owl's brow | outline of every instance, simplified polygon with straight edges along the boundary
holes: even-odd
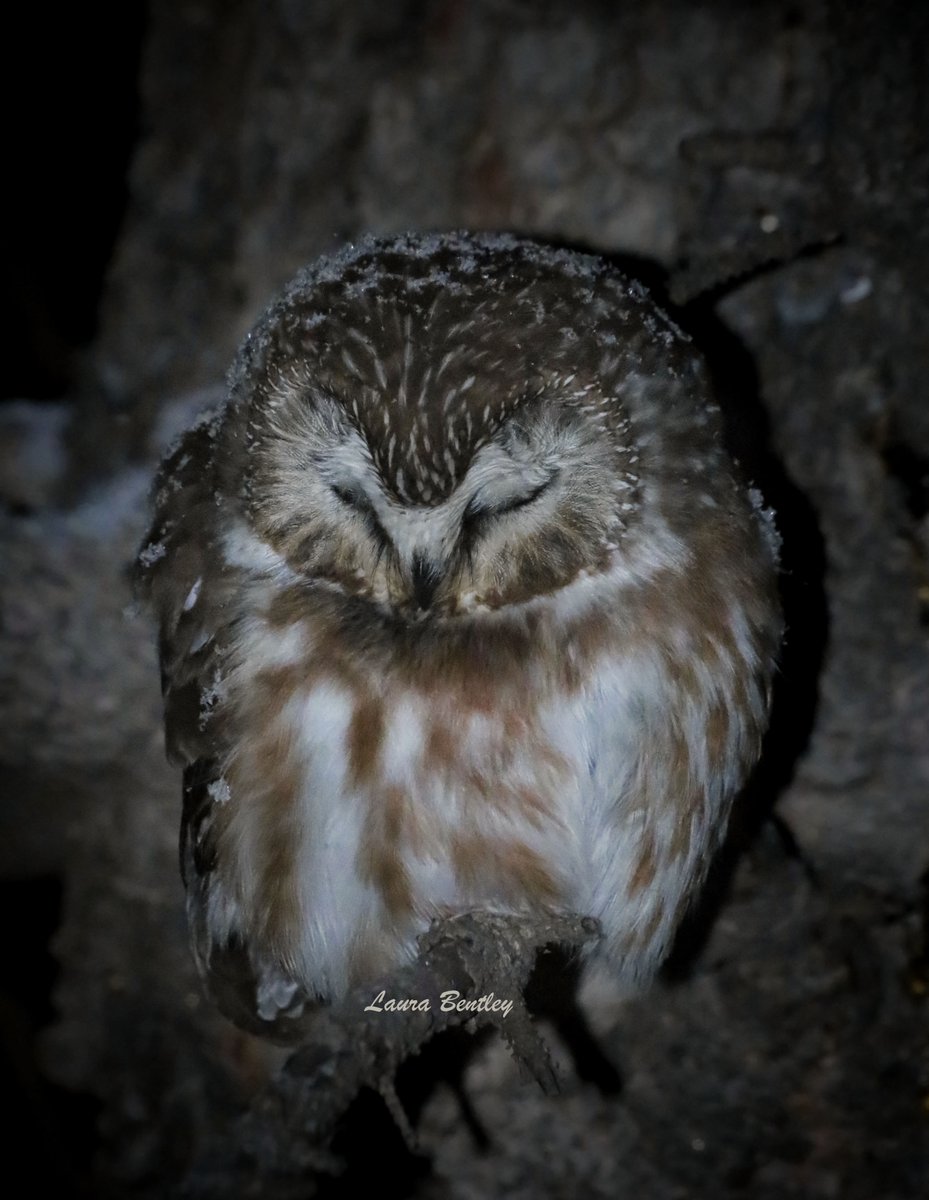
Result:
[[[548,398],[549,389],[543,380],[528,381],[512,402],[504,406],[500,413],[495,435],[508,428],[520,430],[525,429],[525,422],[535,415]]]

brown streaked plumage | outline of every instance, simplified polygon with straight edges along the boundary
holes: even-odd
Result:
[[[772,520],[732,471],[699,354],[640,288],[597,259],[503,236],[455,234],[364,241],[300,274],[262,318],[239,352],[224,408],[188,432],[159,475],[153,528],[138,565],[159,621],[168,750],[185,768],[182,852],[195,956],[220,1005],[247,1027],[278,1035],[306,1003],[331,999],[411,958],[418,936],[438,914],[481,908],[502,912],[573,911],[600,921],[602,956],[623,976],[646,977],[656,969],[724,834],[731,802],[759,754],[781,629]]]

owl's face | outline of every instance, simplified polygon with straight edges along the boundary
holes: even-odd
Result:
[[[475,280],[467,278],[467,302],[444,279],[396,294],[381,279],[377,292],[321,283],[266,355],[258,379],[249,379],[244,498],[251,524],[299,576],[328,583],[412,620],[439,619],[520,603],[606,569],[637,498],[636,450],[622,398],[606,384],[601,363],[580,364],[573,339],[554,345],[535,308],[527,309],[526,293],[504,274],[479,280],[487,304],[474,306]],[[565,297],[553,295],[546,302],[554,312]],[[574,355],[570,373],[559,368]]]
[[[621,533],[623,505],[628,506],[634,479],[622,470],[623,448],[606,437],[602,419],[543,390],[523,398],[494,427],[481,431],[460,479],[448,495],[428,505],[398,495],[378,467],[372,433],[356,420],[344,402],[307,382],[281,381],[255,449],[250,512],[258,530],[304,578],[326,580],[414,619],[463,613],[480,607],[495,608],[555,590],[607,560]]]

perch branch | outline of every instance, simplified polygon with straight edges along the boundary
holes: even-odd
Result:
[[[441,1031],[461,1026],[471,1031],[490,1025],[499,1029],[516,1061],[545,1091],[557,1090],[557,1076],[547,1047],[533,1025],[522,996],[539,951],[554,944],[576,951],[600,934],[596,921],[575,916],[519,917],[472,912],[438,921],[420,938],[418,958],[385,980],[354,989],[340,1004],[299,1017],[298,1049],[225,1139],[193,1166],[184,1194],[200,1198],[232,1194],[245,1177],[305,1177],[340,1169],[328,1147],[337,1122],[363,1088],[386,1091],[396,1106],[391,1084],[398,1067]],[[385,1007],[389,999],[427,1001],[426,1011],[397,1011]],[[486,1001],[481,1011],[452,1006],[459,999],[464,1002],[492,996],[499,1006]],[[461,995],[455,1000],[442,996],[450,991]]]

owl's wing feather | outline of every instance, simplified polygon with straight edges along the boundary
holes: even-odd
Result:
[[[138,557],[137,578],[140,591],[151,603],[157,616],[168,757],[184,766],[218,756],[219,725],[207,718],[219,684],[224,627],[222,612],[232,584],[217,548],[217,505],[214,493],[214,425],[204,419],[187,433],[163,464],[155,486],[155,517],[146,543]]]
[[[163,464],[155,486],[155,518],[146,544],[138,557],[138,581],[141,590],[153,606],[157,615],[167,754],[184,767],[184,805],[181,832],[181,866],[188,889],[208,875],[215,862],[207,835],[210,815],[221,773],[223,730],[213,711],[220,687],[223,623],[217,621],[222,601],[223,571],[215,549],[217,505],[214,496],[214,426],[207,418],[189,430]]]
[[[300,1036],[300,1026],[292,1019],[302,1014],[307,1000],[305,993],[290,981],[277,976],[267,978],[257,970],[245,939],[236,929],[218,940],[209,925],[210,895],[217,858],[212,820],[217,802],[216,787],[222,787],[221,766],[215,759],[203,759],[186,766],[183,778],[183,811],[180,842],[181,870],[187,891],[187,913],[193,954],[202,978],[219,1009],[239,1027],[283,1045],[293,1044]],[[268,994],[272,997],[269,1008],[265,998]]]
[[[219,541],[221,508],[218,502],[214,453],[216,424],[207,417],[189,431],[163,464],[155,486],[155,519],[137,564],[138,591],[150,602],[157,615],[167,753],[172,760],[183,766],[183,806],[180,835],[181,871],[187,891],[187,907],[192,949],[200,973],[219,1008],[238,1025],[284,1044],[293,1040],[296,1026],[290,1016],[301,1012],[306,997],[288,979],[257,972],[243,935],[226,923],[220,936],[212,926],[212,909],[229,903],[217,874],[217,848],[214,823],[218,805],[228,802],[228,785],[223,776],[229,737],[223,715],[223,665],[238,610],[235,600],[242,582],[239,569],[224,561]]]

